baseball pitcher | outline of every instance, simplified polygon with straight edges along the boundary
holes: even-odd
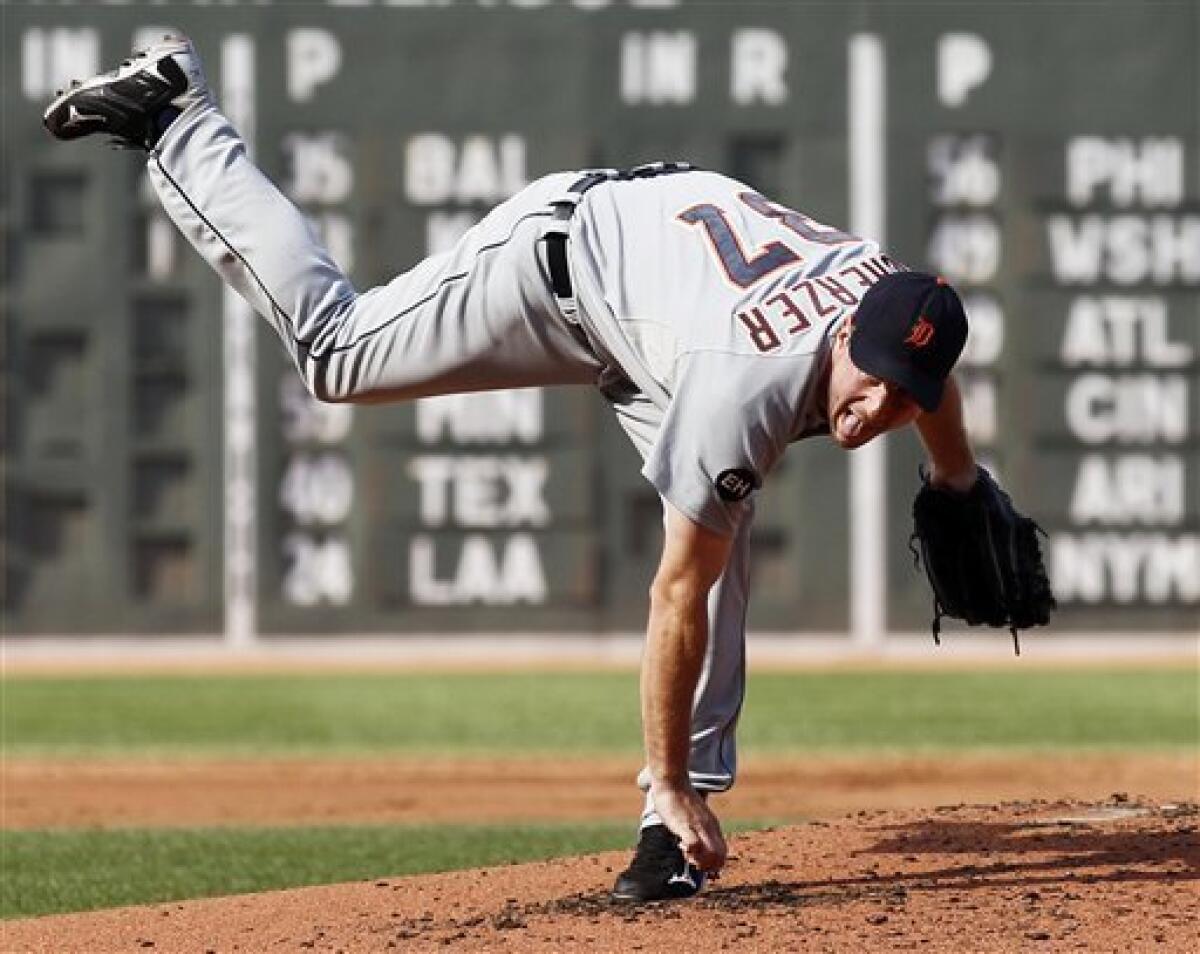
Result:
[[[72,85],[45,110],[44,125],[60,140],[102,134],[146,151],[150,178],[166,211],[202,257],[271,324],[310,391],[322,401],[375,403],[453,392],[583,383],[599,388],[644,460],[643,474],[662,497],[666,540],[653,581],[641,680],[645,766],[638,779],[645,796],[636,855],[614,885],[615,897],[638,901],[690,897],[726,863],[726,844],[707,795],[729,789],[736,776],[735,729],[743,698],[748,539],[756,493],[790,444],[822,435],[851,450],[888,431],[915,424],[930,459],[915,509],[916,532],[935,593],[936,624],[942,614],[1015,629],[1046,622],[1052,605],[1034,529],[976,462],[963,429],[961,397],[951,372],[966,339],[967,322],[959,297],[942,280],[906,269],[872,242],[820,224],[727,177],[679,163],[548,175],[488,213],[451,251],[427,259],[385,285],[362,292],[351,286],[298,211],[249,160],[243,142],[217,107],[191,44],[169,36],[112,71]]]

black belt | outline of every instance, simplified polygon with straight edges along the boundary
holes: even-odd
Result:
[[[574,297],[567,257],[567,237],[565,233],[554,233],[546,236],[546,248],[547,264],[550,275],[553,290],[556,297],[568,299]]]
[[[627,170],[604,170],[586,173],[568,188],[568,199],[551,202],[555,209],[554,220],[562,226],[557,230],[549,232],[545,237],[547,264],[555,297],[561,299],[570,299],[574,297],[567,252],[567,235],[565,225],[573,215],[580,198],[588,189],[603,182],[634,180],[681,172],[696,171],[697,167],[685,162],[655,162],[637,166]]]

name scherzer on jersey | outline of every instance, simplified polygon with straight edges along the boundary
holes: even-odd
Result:
[[[577,212],[572,234],[575,270],[600,290],[607,308],[588,310],[590,329],[622,356],[632,381],[651,379],[667,400],[657,441],[645,460],[644,474],[666,499],[701,524],[728,535],[736,527],[747,497],[759,487],[790,442],[829,430],[816,385],[828,356],[830,333],[855,310],[864,293],[882,276],[905,268],[882,253],[876,243],[831,228],[767,199],[745,185],[720,174],[698,171],[595,186]]]

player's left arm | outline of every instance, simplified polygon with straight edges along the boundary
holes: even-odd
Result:
[[[929,457],[929,478],[934,486],[944,487],[960,492],[966,492],[974,485],[977,475],[977,466],[965,427],[961,393],[953,374],[946,379],[942,400],[937,410],[920,414],[914,422]]]
[[[920,415],[915,422],[930,459],[928,481],[913,501],[914,543],[934,593],[933,635],[937,640],[943,615],[961,619],[972,625],[983,624],[1010,629],[1018,653],[1017,630],[1048,624],[1056,605],[1038,540],[1040,529],[1035,521],[1017,510],[1008,494],[1000,488],[985,468],[976,465],[963,422],[962,396],[954,378],[949,377],[937,411]]]

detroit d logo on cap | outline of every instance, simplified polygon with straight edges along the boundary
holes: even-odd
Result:
[[[904,344],[917,348],[925,348],[932,340],[935,333],[935,327],[929,319],[922,315],[912,327],[908,335],[904,340]]]

